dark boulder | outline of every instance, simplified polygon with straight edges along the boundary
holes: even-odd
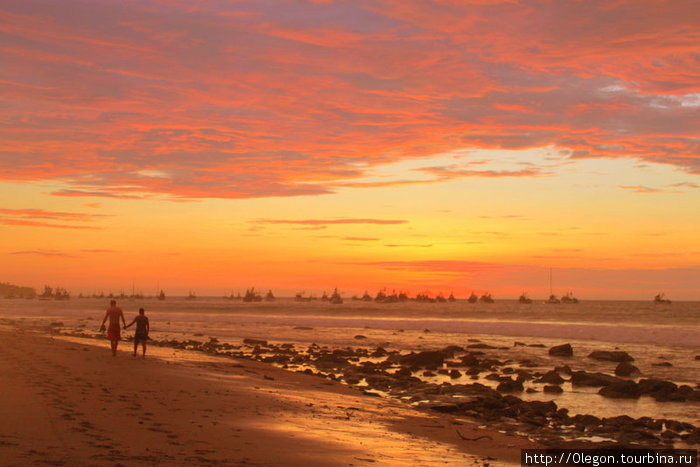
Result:
[[[467,348],[478,349],[497,349],[497,347],[493,346],[483,343],[478,343],[476,344],[471,344],[467,346]]]
[[[258,345],[267,346],[267,342],[266,340],[262,340],[249,338],[245,338],[244,340],[243,338],[243,343],[251,345]]]
[[[540,378],[539,378],[538,382],[553,384],[562,384],[565,380],[560,376],[558,372],[551,370],[546,373]]]
[[[563,389],[559,386],[555,385],[548,385],[544,386],[543,391],[544,393],[557,394],[563,393]]]
[[[613,398],[619,398],[636,399],[640,397],[641,391],[638,384],[632,381],[620,381],[608,385],[601,388],[598,393],[604,397]]]
[[[440,366],[444,363],[444,354],[440,351],[423,351],[421,352],[408,354],[400,357],[401,364],[419,367],[429,367],[436,368]]]
[[[549,356],[566,357],[573,357],[573,347],[568,343],[566,344],[560,345],[549,348]]]
[[[629,362],[635,360],[627,352],[621,351],[609,351],[597,350],[592,352],[587,356],[590,358],[603,361],[622,362]]]
[[[466,366],[475,366],[479,364],[479,359],[478,361],[477,357],[472,354],[466,354],[468,355],[464,355],[461,359],[462,363]]]
[[[506,393],[513,392],[521,392],[524,390],[523,383],[511,379],[507,381],[502,381],[497,387],[497,391]]]
[[[590,373],[583,371],[572,372],[571,381],[573,385],[599,387],[606,386],[610,384],[622,381],[621,379],[600,373]]]
[[[618,376],[628,377],[629,376],[640,373],[639,369],[635,366],[628,362],[620,362],[615,369],[615,374]]]
[[[464,348],[460,346],[455,345],[451,345],[442,349],[441,351],[445,357],[446,358],[454,358],[454,354],[457,352],[463,352]]]

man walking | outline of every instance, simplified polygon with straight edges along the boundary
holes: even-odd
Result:
[[[121,338],[119,321],[120,317],[125,328],[126,325],[122,309],[116,306],[116,301],[111,299],[110,306],[107,310],[100,329],[101,331],[105,331],[105,322],[109,317],[109,328],[107,329],[108,335],[111,345],[112,355],[116,357],[116,354],[118,343]]]

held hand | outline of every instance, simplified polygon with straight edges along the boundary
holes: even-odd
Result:
[[[103,332],[107,329],[106,328],[104,324],[102,324],[99,330],[101,331],[99,332]]]

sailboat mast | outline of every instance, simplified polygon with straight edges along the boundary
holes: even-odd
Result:
[[[552,269],[550,266],[550,297],[553,293],[552,288]]]

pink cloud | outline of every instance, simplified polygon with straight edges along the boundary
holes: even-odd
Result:
[[[324,195],[342,187],[375,187],[428,181],[363,182],[363,177],[376,165],[467,148],[525,148],[553,146],[571,157],[631,157],[673,165],[700,174],[697,53],[695,4],[690,0],[665,3],[631,0],[615,2],[500,2],[478,1],[405,2],[396,1],[340,2],[288,1],[191,4],[182,0],[105,3],[74,2],[69,10],[47,0],[32,1],[6,0],[0,8],[1,57],[0,94],[4,103],[0,140],[0,181],[62,180],[69,188],[53,193],[62,196],[142,198],[157,195],[172,199]],[[431,173],[445,178],[543,176],[535,167],[513,172],[434,167]]]

